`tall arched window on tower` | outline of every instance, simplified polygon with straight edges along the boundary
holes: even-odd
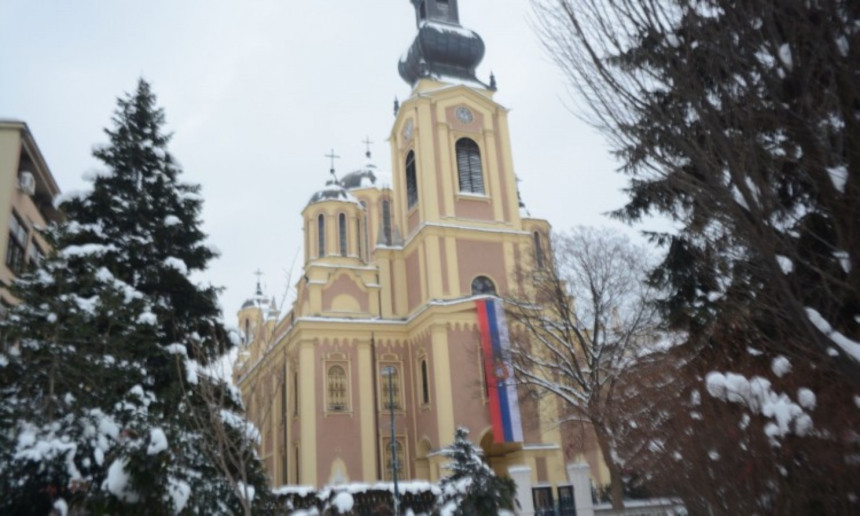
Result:
[[[386,410],[396,410],[402,408],[400,390],[399,367],[392,365],[385,365],[380,370],[381,401],[382,407]],[[383,373],[386,367],[390,367],[390,376]]]
[[[387,200],[383,200],[382,205],[383,231],[384,241],[386,245],[390,246],[392,243],[392,236],[391,215],[390,202]]]
[[[455,143],[459,181],[460,192],[478,194],[484,194],[484,186],[480,150],[476,142],[468,138],[461,138]]]
[[[365,250],[362,243],[361,226],[361,220],[358,218],[356,218],[355,231],[356,229],[356,238],[358,254],[359,258],[366,259],[366,257],[364,254]]]
[[[533,234],[533,241],[535,258],[536,268],[541,269],[544,267],[544,253],[540,233],[536,231]]]
[[[318,217],[318,257],[325,257],[325,218],[324,214],[320,214]]]
[[[424,405],[428,405],[430,400],[429,395],[429,387],[428,368],[426,359],[421,361],[421,373],[422,401]]]
[[[416,204],[418,200],[418,190],[416,172],[415,158],[414,151],[409,151],[406,158],[405,167],[406,180],[407,198],[407,207],[410,208]]]
[[[485,276],[477,276],[472,282],[471,288],[472,290],[472,295],[496,295],[496,289],[494,284],[492,280]]]
[[[347,256],[347,237],[346,214],[341,213],[338,220],[339,234],[339,238],[340,256]]]
[[[347,408],[347,379],[345,371],[343,367],[339,365],[333,365],[328,370],[328,409],[331,411],[345,411]]]
[[[361,203],[363,213],[362,214],[361,220],[363,220],[363,225],[360,220],[357,225],[357,230],[359,242],[359,247],[363,247],[363,252],[358,253],[365,258],[365,262],[368,258],[369,248],[369,229],[368,220],[369,222],[368,213],[367,202],[363,200],[359,202]],[[361,229],[362,224],[364,227],[364,231],[363,236]],[[362,235],[363,237],[363,245],[362,242]]]

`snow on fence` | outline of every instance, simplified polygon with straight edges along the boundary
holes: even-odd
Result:
[[[335,487],[330,487],[317,491],[310,487],[294,486],[287,486],[276,489],[275,494],[280,513],[298,516],[325,514],[367,516],[392,514],[393,484],[388,483],[370,484],[351,484]],[[404,515],[431,514],[436,507],[436,499],[440,492],[438,486],[425,482],[406,482],[399,484],[399,497],[400,513]]]
[[[685,507],[679,500],[669,499],[648,499],[644,500],[624,500],[625,509],[618,511],[613,510],[610,504],[606,503],[594,505],[594,512],[595,516],[686,516],[687,512]]]

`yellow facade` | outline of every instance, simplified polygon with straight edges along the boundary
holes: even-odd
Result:
[[[524,215],[519,202],[508,125],[508,110],[494,100],[495,84],[479,82],[473,73],[484,52],[478,35],[460,26],[456,2],[415,0],[417,38],[399,64],[400,75],[412,86],[411,96],[400,105],[389,135],[391,182],[383,180],[372,165],[331,180],[313,196],[301,214],[304,228],[304,264],[292,308],[281,318],[260,291],[237,314],[245,339],[235,373],[250,415],[262,432],[261,455],[275,484],[322,485],[391,479],[392,474],[390,418],[393,414],[400,479],[438,479],[445,474],[440,449],[452,443],[457,426],[469,427],[471,439],[483,448],[485,460],[502,475],[515,466],[529,466],[532,484],[551,485],[568,484],[564,461],[580,454],[596,467],[600,458],[558,427],[559,402],[549,397],[538,399],[519,393],[524,435],[521,442],[494,442],[476,301],[490,297],[531,298],[533,272],[550,262],[548,222]]]
[[[423,79],[400,108],[390,134],[392,173],[391,187],[369,181],[342,192],[332,183],[302,211],[305,233],[304,270],[292,309],[281,320],[265,319],[269,304],[263,296],[250,300],[239,313],[239,323],[248,336],[237,369],[237,381],[246,398],[251,419],[260,426],[263,436],[261,452],[274,484],[322,485],[350,481],[370,482],[389,478],[390,412],[384,398],[389,391],[379,369],[391,365],[398,369],[394,415],[401,467],[398,477],[436,480],[444,473],[439,449],[452,442],[456,426],[468,426],[475,442],[481,444],[492,467],[504,474],[511,465],[530,465],[534,484],[566,484],[562,433],[545,413],[556,410],[551,399],[522,405],[525,443],[493,443],[482,361],[473,281],[480,275],[490,279],[500,297],[528,295],[527,272],[535,268],[535,241],[546,243],[550,227],[546,221],[522,216],[519,205],[507,126],[507,110],[492,99],[493,91]],[[456,150],[460,138],[470,138],[479,148],[484,193],[461,192]],[[407,163],[411,152],[415,159],[417,200],[409,207]],[[472,120],[464,122],[456,111],[467,108]],[[390,222],[386,223],[383,202],[387,202]]]
[[[27,125],[23,122],[11,120],[0,120],[0,229],[0,258],[0,309],[15,302],[7,289],[15,276],[41,259],[48,251],[48,245],[35,228],[44,227],[47,223],[58,219],[59,215],[53,205],[54,199],[59,193],[59,189]]]

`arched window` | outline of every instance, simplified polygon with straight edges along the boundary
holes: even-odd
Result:
[[[405,166],[407,197],[407,207],[410,208],[418,202],[418,190],[416,172],[415,158],[414,151],[411,151],[407,154]]]
[[[539,270],[544,267],[544,256],[540,233],[535,231],[533,234],[533,240],[535,259],[536,266]]]
[[[250,320],[246,318],[245,322],[245,326],[244,330],[245,336],[245,343],[248,344],[250,343]]]
[[[483,194],[484,190],[480,150],[476,142],[468,138],[462,138],[457,141],[455,146],[456,152],[460,191],[468,193]]]
[[[399,370],[396,366],[390,365],[386,365],[381,368],[380,380],[381,384],[381,402],[383,407],[388,410],[402,408],[401,402],[400,389]],[[390,367],[390,376],[384,372]]]
[[[366,201],[360,201],[362,207],[363,213],[363,224],[364,228],[363,239],[363,243],[364,259],[367,261],[370,247],[369,244],[369,227],[368,222],[369,218],[369,214]],[[359,248],[362,244],[361,224],[359,222],[358,228]]]
[[[385,480],[393,480],[393,462],[391,440],[388,438],[384,440],[384,454],[385,476]],[[399,439],[395,439],[394,444],[398,467],[398,477],[402,478],[404,474],[402,467],[406,462],[406,458],[403,454],[404,449],[402,443]]]
[[[324,214],[320,214],[318,217],[318,257],[325,257],[325,218]]]
[[[390,246],[392,243],[392,236],[391,217],[390,202],[387,200],[383,200],[382,205],[383,231],[384,241],[386,245]]]
[[[480,295],[484,294],[489,295],[496,295],[496,289],[494,284],[492,280],[485,276],[477,276],[472,282],[471,288],[472,290],[472,295]]]
[[[347,256],[347,236],[346,215],[342,213],[339,216],[338,224],[339,230],[339,238],[340,256]]]
[[[327,386],[328,394],[328,410],[333,411],[345,411],[347,408],[347,383],[345,369],[339,365],[333,365],[328,370]]]
[[[367,259],[364,255],[364,249],[362,244],[361,229],[361,220],[358,218],[356,218],[356,223],[355,227],[356,231],[356,239],[358,250],[358,256],[363,259]]]
[[[296,417],[299,412],[299,400],[298,396],[299,378],[299,374],[297,370],[293,373],[293,413]]]
[[[422,401],[424,405],[429,404],[429,388],[428,369],[426,359],[421,361]]]

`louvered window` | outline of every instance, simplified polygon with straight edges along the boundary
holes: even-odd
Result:
[[[461,192],[477,194],[484,194],[484,187],[480,151],[477,143],[468,138],[462,138],[456,142],[456,151],[460,190]]]
[[[414,152],[410,151],[407,155],[405,168],[406,174],[407,202],[408,209],[410,208],[418,202],[418,191],[415,160]]]
[[[386,245],[390,246],[392,242],[391,217],[390,202],[387,200],[382,201],[383,232],[384,240]]]
[[[536,265],[537,269],[542,269],[544,266],[544,254],[540,234],[539,232],[533,232],[534,249]]]
[[[340,256],[347,256],[347,235],[346,216],[342,212],[339,216],[339,236]]]
[[[358,250],[358,256],[363,259],[367,258],[363,255],[364,251],[362,243],[361,232],[361,221],[357,217],[355,226],[356,230],[356,239]]]
[[[325,217],[322,213],[318,217],[318,257],[322,257],[325,256]]]

